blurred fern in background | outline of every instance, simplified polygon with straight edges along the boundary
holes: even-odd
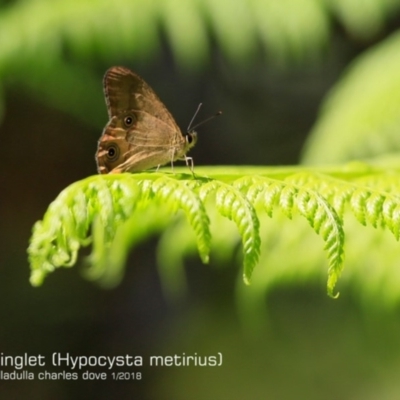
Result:
[[[29,86],[39,99],[68,112],[94,126],[99,127],[98,114],[103,106],[99,100],[98,74],[94,71],[94,61],[101,61],[106,64],[117,61],[155,59],[162,40],[168,42],[178,66],[190,70],[200,69],[210,60],[213,41],[217,44],[223,55],[233,63],[247,64],[262,50],[272,62],[288,66],[322,58],[329,43],[332,23],[336,20],[356,42],[375,40],[383,34],[386,26],[399,12],[400,2],[396,0],[287,0],[283,2],[271,0],[243,0],[232,2],[227,1],[195,0],[189,2],[178,0],[157,0],[146,2],[135,0],[118,0],[111,2],[100,0],[68,1],[34,0],[5,2],[0,7],[0,81],[3,88],[11,82]],[[389,70],[381,69],[387,80],[398,81],[399,69],[394,65],[398,59],[393,42],[392,53],[388,48],[386,67],[393,63]],[[364,82],[366,87],[379,85],[379,75],[372,70]],[[378,51],[372,51],[370,57],[377,65],[382,54]],[[354,79],[350,76],[342,83],[338,81],[338,87]],[[84,100],[85,108],[78,107],[79,100]],[[379,103],[392,100],[380,97]],[[384,41],[376,47],[386,46]],[[346,98],[353,104],[355,99]]]

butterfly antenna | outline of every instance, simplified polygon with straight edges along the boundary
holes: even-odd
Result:
[[[209,117],[192,127],[193,126],[191,126],[199,111],[202,105],[202,103],[200,103],[194,115],[191,120],[187,129],[187,133],[194,131],[194,129],[195,129],[207,122],[218,116],[222,114],[222,111],[219,111],[215,114]]]
[[[187,131],[188,132],[189,132],[194,129],[192,128],[191,127],[191,126],[197,115],[199,111],[202,106],[202,103],[199,103],[199,104],[196,111],[195,112],[188,126]]]

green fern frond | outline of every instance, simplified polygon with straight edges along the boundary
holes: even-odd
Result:
[[[343,223],[332,206],[319,194],[313,190],[291,184],[289,181],[279,181],[263,177],[247,177],[236,182],[242,190],[246,190],[250,201],[256,208],[263,207],[269,216],[272,217],[274,207],[279,206],[285,215],[291,220],[294,212],[297,212],[306,219],[317,234],[320,234],[325,242],[325,248],[328,253],[329,262],[328,279],[328,291],[329,295],[333,296],[333,291],[338,278],[341,273],[343,263],[344,247],[344,238]]]
[[[393,173],[387,174],[383,173],[364,176],[360,177],[349,177],[348,181],[322,175],[306,173],[291,176],[290,181],[306,187],[311,187],[316,190],[333,205],[339,215],[343,216],[346,206],[361,224],[365,225],[369,224],[375,228],[387,228],[394,236],[398,241],[400,236],[399,225],[399,214],[400,210],[398,205],[399,197],[397,193],[400,188],[398,184],[398,178]],[[388,192],[390,189],[392,193]]]
[[[96,126],[95,114],[101,109],[99,89],[94,83],[99,79],[81,66],[90,64],[95,60],[101,60],[108,64],[117,60],[142,60],[154,57],[160,46],[160,26],[168,39],[175,59],[180,66],[193,70],[203,67],[210,55],[210,30],[226,57],[236,63],[245,63],[258,53],[260,42],[272,59],[286,64],[290,61],[313,59],[320,56],[329,41],[331,17],[334,13],[337,20],[342,20],[348,30],[360,37],[369,37],[383,30],[387,18],[399,11],[399,3],[391,0],[367,1],[287,0],[283,2],[258,0],[229,2],[225,1],[199,1],[183,2],[176,0],[157,0],[145,2],[136,0],[116,0],[111,3],[100,0],[83,0],[79,2],[56,2],[48,0],[18,1],[0,8],[0,76],[2,81],[12,80],[27,85],[36,92],[38,98],[67,111]],[[87,104],[83,111],[76,105]],[[81,82],[85,82],[85,90],[80,90]],[[44,80],[49,83],[46,88],[41,84]],[[69,60],[65,62],[65,50]]]
[[[197,244],[200,256],[204,263],[208,263],[209,259],[211,236],[209,229],[210,222],[204,205],[200,196],[196,192],[178,180],[170,178],[162,177],[155,181],[152,187],[153,195],[159,200],[164,201],[169,204],[174,208],[182,209],[185,213],[187,219],[192,227],[197,239]]]
[[[60,193],[58,197],[49,207],[42,221],[37,222],[33,229],[33,236],[36,240],[32,240],[28,250],[32,269],[31,282],[35,284],[40,284],[45,276],[59,266],[70,266],[75,264],[79,247],[88,245],[92,239],[89,233],[92,223],[96,226],[95,230],[97,241],[101,241],[105,248],[109,245],[118,227],[134,209],[137,198],[140,194],[139,188],[135,181],[127,179],[121,183],[119,177],[111,180],[107,177],[100,178],[95,176],[73,184]]]
[[[109,3],[99,0],[82,0],[78,4],[67,2],[54,3],[48,0],[37,0],[33,2],[17,2],[12,6],[0,9],[0,49],[1,59],[8,64],[22,58],[19,54],[24,54],[25,60],[34,60],[39,51],[47,60],[61,58],[64,44],[67,48],[72,59],[84,61],[94,57],[99,57],[108,61],[116,55],[123,58],[133,57],[140,59],[153,56],[159,45],[159,24],[163,27],[171,45],[172,50],[179,64],[193,68],[203,65],[209,55],[210,41],[208,31],[210,27],[222,50],[228,58],[234,61],[244,61],[257,51],[257,39],[261,36],[267,51],[271,50],[271,54],[282,59],[301,58],[320,49],[326,42],[329,32],[329,15],[322,0],[292,0],[288,3],[255,0],[230,2],[199,1],[185,2],[174,0],[157,0],[148,2],[125,0],[119,0]],[[239,21],[241,29],[237,29]],[[50,29],[53,35],[48,35]]]
[[[42,221],[35,224],[28,252],[32,270],[31,281],[33,285],[40,285],[47,274],[62,266],[67,267],[76,263],[79,247],[92,244],[92,252],[88,260],[91,268],[85,270],[87,276],[105,285],[114,285],[121,280],[127,256],[130,249],[150,235],[164,232],[159,246],[159,257],[163,266],[161,274],[176,288],[184,282],[182,257],[197,249],[203,262],[208,262],[210,252],[224,252],[223,258],[233,253],[238,234],[243,246],[244,281],[248,283],[260,258],[260,250],[269,245],[265,238],[261,247],[261,238],[270,218],[279,221],[283,215],[292,220],[294,232],[298,229],[295,216],[301,216],[324,241],[329,263],[328,272],[328,294],[333,296],[335,285],[342,271],[345,239],[343,225],[350,212],[360,224],[390,231],[398,240],[400,235],[400,198],[396,191],[399,185],[398,173],[393,169],[389,172],[373,166],[355,169],[350,167],[310,172],[298,167],[279,168],[247,167],[198,167],[195,176],[183,173],[168,174],[158,173],[147,173],[94,176],[73,184],[64,190],[49,207]],[[223,220],[232,220],[238,229],[233,231]],[[287,240],[290,235],[282,233],[281,242]],[[279,235],[280,229],[268,233]],[[268,262],[264,255],[261,263]],[[275,209],[281,212],[275,216]],[[218,246],[213,243],[216,238]]]
[[[211,191],[215,191],[215,206],[222,216],[234,221],[237,226],[242,239],[243,247],[244,269],[243,276],[245,283],[250,283],[251,276],[254,268],[258,261],[261,242],[259,234],[259,220],[251,203],[237,190],[231,186],[218,181],[211,181],[203,186],[200,192],[200,196],[204,199],[208,196]]]
[[[304,150],[303,161],[308,164],[339,163],[355,159],[370,159],[383,154],[396,152],[400,152],[400,136],[397,131],[400,124],[400,114],[398,105],[400,101],[400,55],[398,50],[400,45],[400,33],[398,32],[369,50],[355,60],[343,77],[330,92],[323,105],[320,116],[308,139]]]
[[[33,235],[37,240],[33,240],[29,249],[32,271],[31,282],[39,285],[47,273],[60,266],[69,266],[75,263],[79,246],[86,245],[93,239],[93,252],[89,260],[92,267],[86,272],[92,279],[100,279],[103,283],[108,285],[117,283],[129,248],[140,239],[147,237],[150,232],[157,231],[164,227],[170,216],[179,209],[183,210],[196,235],[199,252],[203,262],[208,262],[208,257],[210,242],[209,221],[203,205],[198,196],[181,181],[156,174],[148,174],[150,179],[140,179],[147,174],[136,175],[127,174],[119,176],[95,176],[76,183],[65,189],[51,205],[43,220],[35,225]],[[93,223],[93,235],[89,234],[89,228]],[[149,214],[149,204],[151,209]]]
[[[352,36],[364,39],[369,39],[373,37],[378,33],[381,32],[391,14],[395,14],[398,10],[400,6],[399,1],[385,0],[374,0],[370,1],[360,0],[327,0],[325,2],[328,8],[340,19],[346,30],[350,32]]]

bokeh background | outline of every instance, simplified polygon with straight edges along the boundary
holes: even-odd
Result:
[[[82,278],[82,265],[54,272],[39,289],[30,287],[26,250],[34,221],[41,219],[50,202],[69,184],[96,173],[94,153],[107,117],[102,90],[102,75],[112,65],[124,65],[138,72],[157,92],[184,131],[198,104],[203,103],[200,119],[222,109],[224,115],[199,129],[199,141],[191,153],[196,165],[284,165],[302,162],[343,162],[355,156],[370,156],[398,149],[400,75],[399,56],[400,1],[392,0],[240,0],[235,2],[207,0],[100,1],[0,0],[0,101],[2,157],[0,180],[0,351],[5,355],[67,353],[74,355],[156,355],[191,354],[212,355],[222,351],[225,361],[220,368],[192,367],[137,368],[143,375],[142,381],[21,381],[0,381],[0,398],[73,399],[217,399],[398,399],[400,395],[400,321],[396,303],[363,296],[363,288],[343,284],[338,301],[326,297],[324,264],[319,279],[289,279],[274,286],[260,299],[257,324],[247,323],[238,308],[237,285],[240,263],[235,259],[203,266],[195,257],[186,262],[188,289],[183,297],[170,302],[162,288],[156,266],[155,238],[132,251],[122,284],[108,291]],[[365,121],[374,133],[383,128],[393,133],[385,148],[368,144],[356,132],[366,132]],[[351,151],[343,152],[340,141],[328,142],[332,136],[356,138]],[[296,262],[297,250],[289,246],[284,256]],[[393,242],[391,256],[395,260],[400,253],[400,247]],[[391,96],[374,96],[383,88],[391,87]],[[312,246],[301,249],[303,253],[315,251]],[[337,124],[329,123],[333,114]]]

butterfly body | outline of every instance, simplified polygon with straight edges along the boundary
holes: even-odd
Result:
[[[135,73],[124,67],[112,67],[106,73],[104,79],[104,89],[108,112],[110,120],[105,127],[99,141],[96,156],[98,172],[103,174],[107,173],[136,172],[163,165],[176,160],[186,158],[186,153],[195,145],[197,138],[195,131],[183,135],[172,116],[158,97],[146,82]]]

